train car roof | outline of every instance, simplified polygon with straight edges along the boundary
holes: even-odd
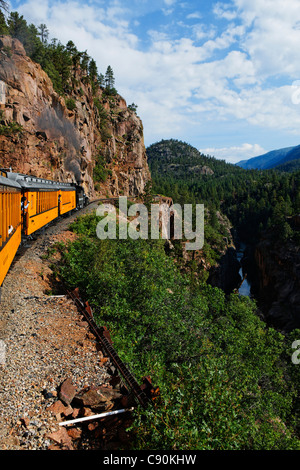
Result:
[[[1,174],[0,175],[0,186],[6,186],[11,188],[15,188],[21,190],[21,187],[19,183],[15,181],[13,181],[9,179]]]
[[[18,173],[11,172],[7,172],[7,177],[10,181],[14,181],[15,183],[19,184],[21,188],[31,190],[51,190],[55,191],[60,190],[75,190],[75,187],[73,183],[66,183],[49,180],[42,178],[37,177],[30,175],[26,175]]]

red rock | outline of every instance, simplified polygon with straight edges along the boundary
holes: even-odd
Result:
[[[80,439],[82,434],[82,430],[77,428],[71,428],[67,430],[68,435],[74,440],[76,440]]]
[[[83,417],[88,417],[94,415],[94,414],[90,408],[86,407],[85,407],[81,409],[81,411],[80,415]]]
[[[98,428],[99,424],[100,423],[94,422],[90,423],[88,425],[88,429],[91,433],[92,432],[97,428]]]
[[[59,399],[64,403],[67,405],[70,405],[76,393],[76,388],[72,383],[71,379],[67,378],[62,384],[59,393]]]
[[[111,401],[121,398],[121,394],[115,389],[110,389],[106,387],[91,387],[88,389],[84,389],[75,396],[74,401],[82,406],[88,406],[94,409],[105,409],[103,410],[111,409],[113,405]]]
[[[43,69],[28,57],[21,42],[8,36],[0,36],[0,51],[11,50],[10,54],[1,54],[1,79],[6,85],[6,100],[3,119],[7,122],[15,121],[22,126],[22,132],[16,139],[15,135],[0,135],[0,159],[2,167],[12,167],[16,172],[29,173],[41,178],[58,179],[62,177],[65,181],[74,181],[74,177],[82,179],[87,194],[91,197],[101,194],[115,195],[120,192],[130,195],[138,195],[143,193],[146,184],[151,178],[145,149],[142,122],[138,116],[128,108],[125,100],[118,94],[114,104],[105,100],[99,87],[95,97],[112,116],[113,122],[109,129],[110,137],[106,143],[103,142],[103,131],[99,123],[99,114],[90,85],[86,84],[84,72],[78,68],[76,72],[76,80],[83,93],[76,103],[80,104],[73,113],[68,109],[65,99],[56,93],[51,80]],[[97,154],[100,145],[104,145],[103,150],[110,164],[112,175],[104,182],[95,186],[93,180],[93,155]]]
[[[66,408],[66,406],[62,403],[63,402],[59,400],[47,408],[47,410],[55,414],[63,414]]]
[[[62,427],[57,431],[49,435],[48,436],[49,439],[60,445],[63,449],[72,450],[73,450],[72,440],[68,433],[66,429]]]
[[[80,410],[80,408],[73,408],[72,418],[75,419],[78,417]]]

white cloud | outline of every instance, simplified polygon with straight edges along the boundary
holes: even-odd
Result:
[[[246,160],[250,158],[264,154],[266,151],[258,144],[253,144],[245,143],[240,146],[236,146],[221,148],[213,148],[199,149],[203,154],[213,156],[218,159],[225,160],[231,163],[237,163],[242,160]]]
[[[237,12],[234,10],[229,9],[232,8],[232,5],[228,4],[224,4],[224,3],[219,2],[215,4],[213,10],[214,13],[217,17],[226,19],[226,20],[230,21],[236,18],[237,16]]]
[[[203,17],[201,13],[197,11],[197,12],[192,13],[187,15],[187,17],[185,18],[190,19],[201,19]]]
[[[17,9],[28,21],[37,24],[46,23],[52,37],[56,37],[65,45],[70,38],[80,50],[87,50],[88,54],[96,60],[99,71],[103,73],[108,65],[112,65],[115,75],[117,89],[129,103],[134,102],[138,104],[138,112],[143,119],[145,134],[160,137],[177,137],[177,132],[194,132],[193,139],[198,140],[199,129],[210,121],[215,127],[214,133],[218,132],[216,122],[245,122],[258,128],[285,130],[299,136],[300,122],[300,107],[292,98],[297,91],[292,85],[295,80],[300,79],[300,65],[298,50],[300,42],[300,0],[285,0],[284,6],[280,0],[232,0],[232,4],[219,2],[214,5],[214,14],[229,21],[220,31],[216,26],[205,22],[205,15],[197,25],[183,24],[186,36],[174,39],[168,32],[154,24],[151,30],[146,30],[150,44],[146,50],[142,50],[142,41],[131,30],[130,19],[142,25],[142,17],[132,15],[126,2],[101,2],[100,7],[91,2],[82,4],[75,0],[44,0],[25,0]],[[232,147],[229,154],[226,148],[214,149],[232,159],[236,158],[243,159],[248,151],[252,155],[263,153],[256,144],[246,144],[240,147]],[[160,7],[176,9],[175,0],[164,0],[156,3]],[[198,4],[194,12],[185,17],[199,19]],[[275,86],[272,79],[284,76],[285,81]]]
[[[300,64],[298,50],[300,39],[300,4],[299,0],[285,0],[284,3],[280,0],[234,0],[239,12],[240,17],[243,21],[245,26],[251,27],[250,33],[244,39],[241,45],[248,53],[258,73],[263,76],[290,74],[290,75],[300,77]]]

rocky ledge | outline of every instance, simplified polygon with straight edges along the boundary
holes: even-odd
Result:
[[[41,67],[27,56],[23,46],[19,41],[8,36],[0,36],[0,167],[11,167],[14,171],[60,181],[77,182],[83,185],[87,194],[92,198],[97,194],[105,197],[123,194],[136,196],[141,194],[150,178],[144,142],[142,121],[126,103],[125,99],[119,95],[107,97],[100,86],[94,91],[80,67],[74,66],[71,73],[70,91],[68,95],[60,96],[55,91],[51,80]]]

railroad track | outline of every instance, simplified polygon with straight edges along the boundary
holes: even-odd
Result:
[[[76,288],[72,293],[67,289],[67,294],[73,301],[88,323],[91,329],[101,346],[102,350],[104,350],[122,377],[128,389],[142,407],[145,408],[151,404],[158,395],[158,388],[153,387],[150,377],[144,377],[142,385],[139,385],[135,378],[124,363],[120,358],[114,348],[108,331],[105,327],[98,327],[94,320],[90,305],[86,302],[84,303],[80,297],[79,291]],[[61,218],[59,217],[42,228],[33,236],[23,238],[18,251],[18,256],[16,259],[20,258],[27,248],[31,247],[27,243],[28,241],[38,239],[40,232],[45,233],[48,227],[55,226],[60,222]],[[111,202],[116,201],[119,199],[117,198],[100,198],[89,202],[87,206],[100,202]],[[128,197],[128,199],[136,199],[133,197]],[[0,303],[1,301],[1,288],[0,290]],[[77,215],[80,215],[81,210],[79,210]]]
[[[98,327],[93,317],[92,311],[88,303],[89,302],[83,302],[80,296],[79,290],[77,288],[72,292],[68,290],[67,291],[68,296],[74,301],[80,312],[84,316],[96,338],[97,338],[102,348],[106,353],[123,378],[127,386],[138,402],[143,408],[148,407],[158,395],[158,388],[153,387],[150,377],[143,377],[143,384],[140,386],[132,374],[124,363],[120,358],[112,345],[110,335],[106,327]]]

